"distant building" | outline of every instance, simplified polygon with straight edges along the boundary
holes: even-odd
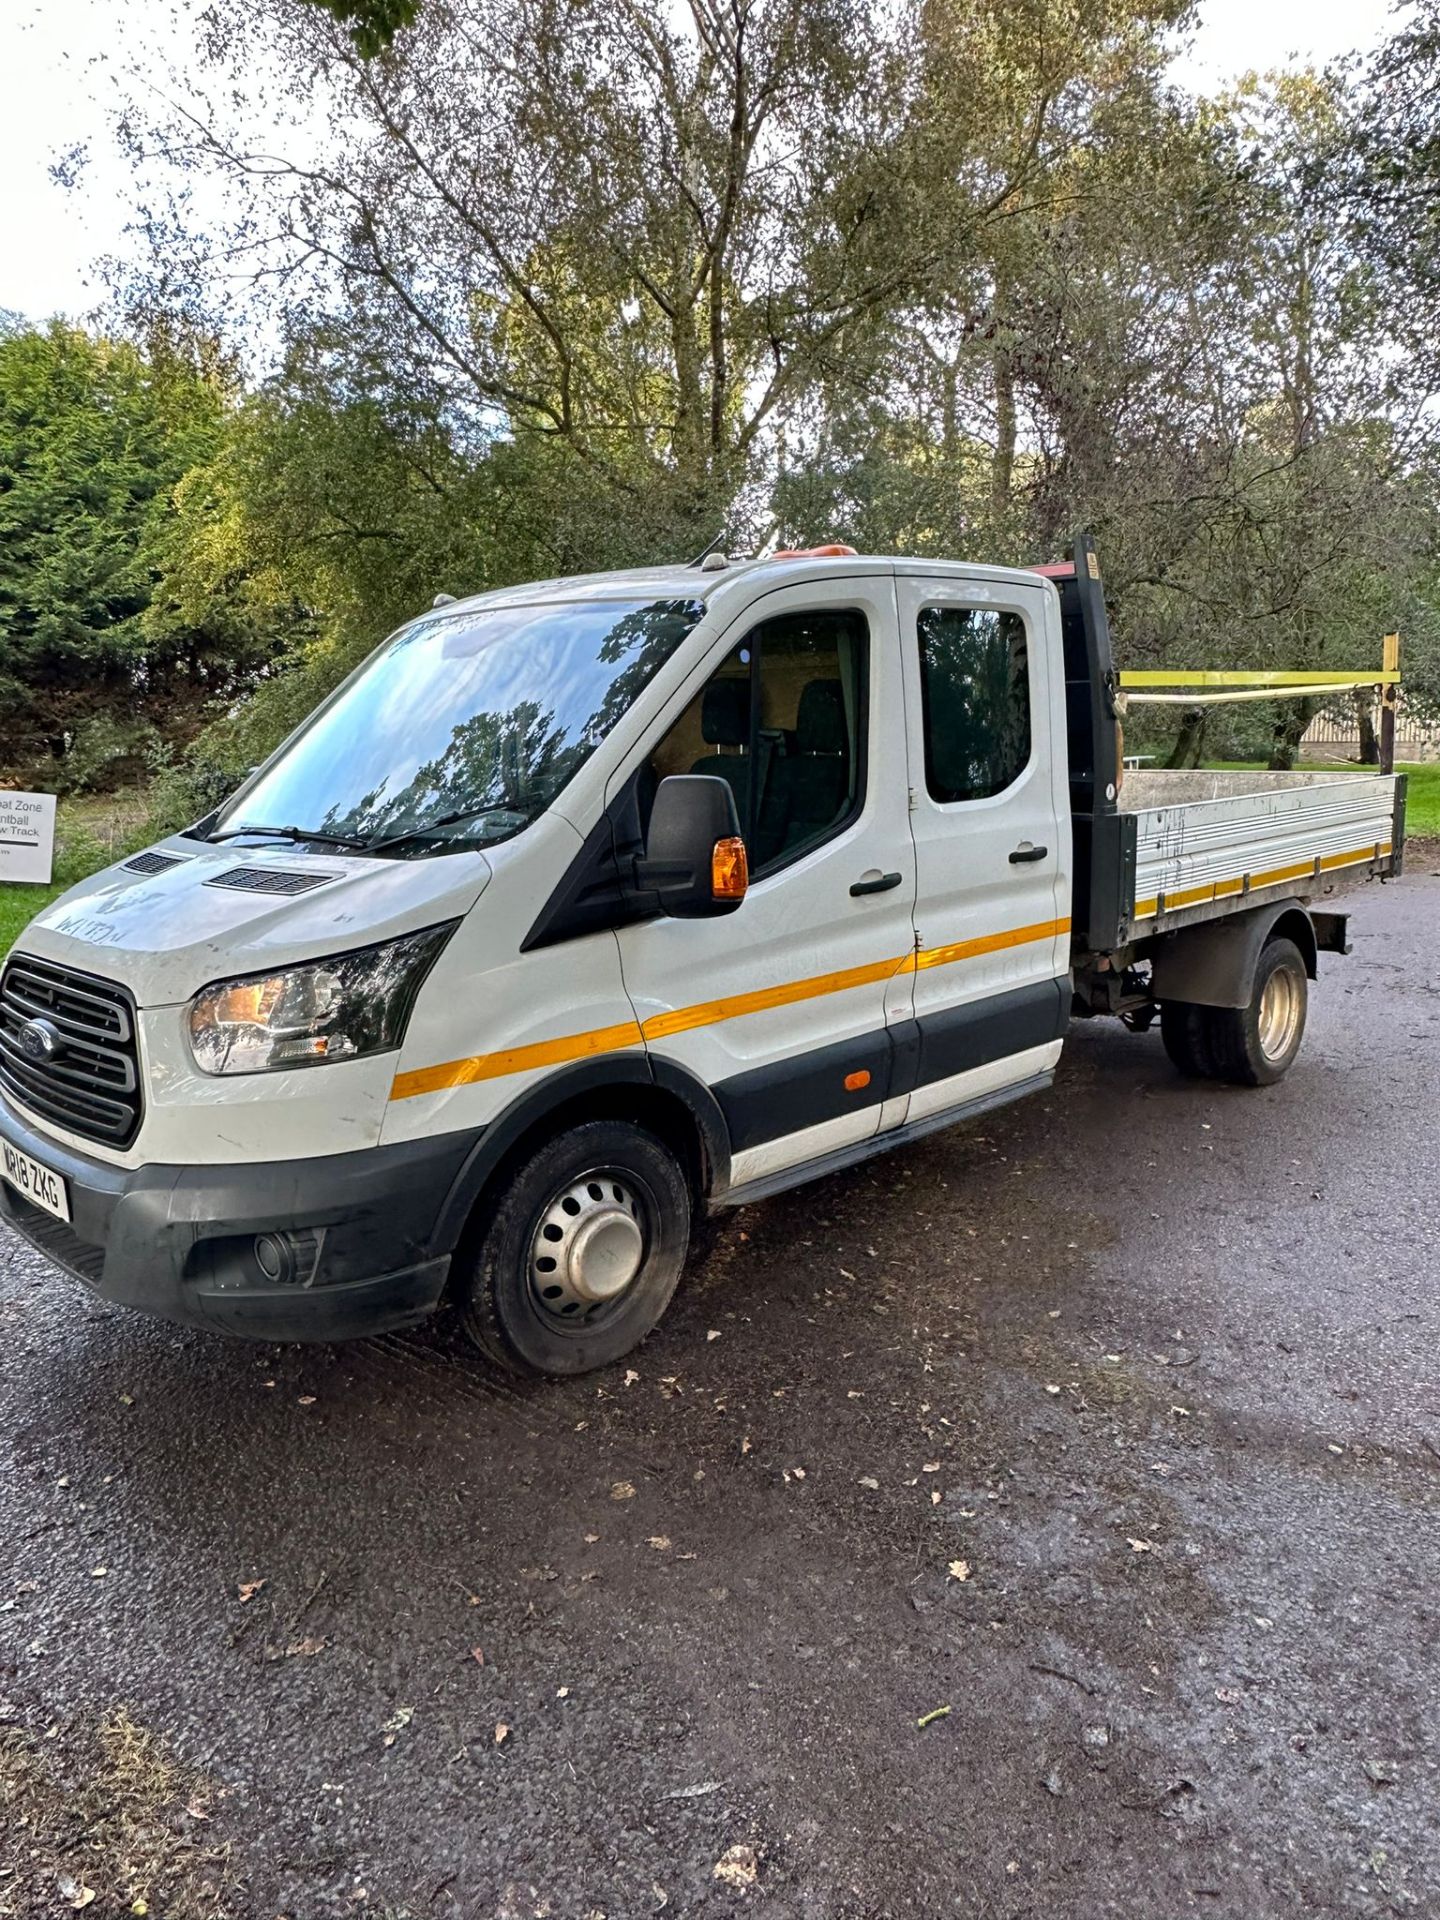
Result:
[[[1317,713],[1303,737],[1299,749],[1300,758],[1313,761],[1360,761],[1360,719],[1354,699],[1348,696]],[[1403,690],[1397,700],[1395,753],[1397,761],[1425,762],[1440,759],[1440,714],[1407,713]],[[1378,731],[1380,713],[1378,699],[1372,704],[1372,722]]]

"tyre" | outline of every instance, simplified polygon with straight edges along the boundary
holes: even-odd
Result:
[[[596,1119],[550,1138],[517,1168],[498,1199],[460,1284],[459,1309],[466,1334],[490,1359],[513,1372],[568,1377],[611,1364],[634,1349],[659,1321],[680,1279],[689,1241],[692,1204],[689,1182],[679,1160],[655,1136],[631,1122]]]
[[[1294,942],[1283,937],[1270,940],[1262,950],[1256,967],[1251,1001],[1245,1008],[1206,1008],[1207,1047],[1215,1077],[1237,1084],[1254,1087],[1275,1084],[1286,1074],[1298,1053],[1304,1033],[1308,1004],[1308,977],[1303,956]]]
[[[1212,1010],[1195,1004],[1175,1001],[1164,1003],[1161,1008],[1161,1033],[1165,1050],[1172,1063],[1181,1074],[1190,1078],[1208,1077],[1212,1073],[1207,1044],[1208,1033],[1207,1016]]]

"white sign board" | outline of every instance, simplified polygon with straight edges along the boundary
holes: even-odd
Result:
[[[23,882],[47,884],[51,881],[56,813],[56,796],[52,794],[22,793],[0,790],[0,883]]]

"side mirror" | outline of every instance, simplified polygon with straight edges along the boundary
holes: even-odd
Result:
[[[724,779],[703,775],[672,775],[661,780],[655,795],[644,855],[636,863],[636,881],[641,888],[655,894],[662,913],[679,918],[702,918],[731,913],[742,904],[748,885],[748,863],[732,789]]]

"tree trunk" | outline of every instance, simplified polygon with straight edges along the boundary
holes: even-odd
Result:
[[[1208,719],[1208,710],[1197,707],[1185,711],[1174,747],[1166,765],[1168,770],[1189,770],[1198,766]]]
[[[995,326],[991,352],[996,416],[996,444],[991,477],[991,504],[993,525],[998,532],[1008,521],[1016,450],[1017,432],[1014,359],[1011,341],[1005,334],[1010,287],[1004,277],[997,277],[993,310]]]
[[[1292,771],[1301,740],[1320,703],[1312,699],[1303,699],[1287,703],[1272,732],[1272,746],[1268,769],[1275,771]]]
[[[1379,741],[1374,722],[1374,695],[1371,689],[1362,687],[1354,689],[1354,694],[1359,736],[1359,764],[1366,766],[1378,766],[1380,762]]]

